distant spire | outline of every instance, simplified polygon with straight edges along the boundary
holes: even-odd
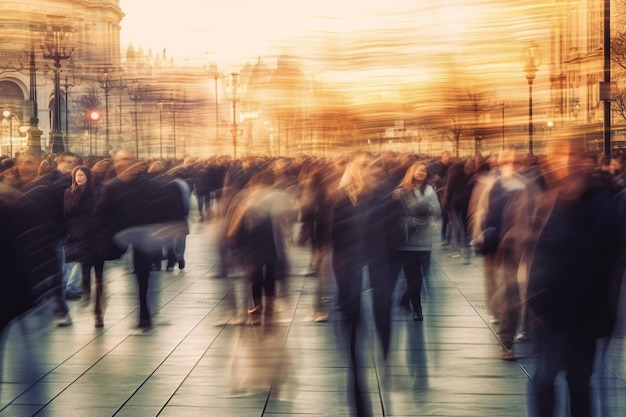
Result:
[[[132,43],[130,43],[127,50],[126,55],[126,60],[129,61],[134,61],[136,56],[135,51],[135,50]]]

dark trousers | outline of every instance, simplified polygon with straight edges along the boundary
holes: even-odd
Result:
[[[391,336],[391,313],[392,295],[394,286],[389,274],[389,266],[387,262],[373,261],[367,265],[372,296],[374,322],[385,358],[389,351]],[[338,262],[333,265],[337,287],[337,299],[343,313],[348,328],[348,332],[351,336],[350,340],[354,343],[354,336],[361,317],[361,294],[363,290],[363,266],[354,266],[342,262]]]
[[[397,251],[392,255],[391,268],[391,275],[395,283],[402,270],[407,283],[407,296],[412,305],[413,311],[417,313],[421,313],[421,292],[424,280],[427,276],[430,267],[431,251]]]
[[[253,300],[255,306],[261,305],[263,293],[265,293],[266,298],[269,300],[274,297],[275,293],[276,277],[277,272],[275,263],[271,262],[264,264],[252,262],[248,264],[248,272],[250,281]]]
[[[142,326],[150,325],[151,320],[150,312],[148,306],[148,288],[150,269],[152,261],[155,255],[141,251],[141,250],[134,248],[133,251],[133,264],[138,285],[139,305],[139,324]]]
[[[367,368],[358,362],[360,357],[358,346],[358,329],[361,323],[361,294],[363,290],[363,275],[364,269],[362,265],[351,265],[346,262],[334,262],[333,267],[337,285],[337,297],[342,312],[344,328],[342,335],[348,343],[349,356],[348,393],[348,401],[354,415],[360,417],[369,417],[373,415],[371,404],[369,400],[367,384],[363,370]],[[391,333],[391,304],[393,288],[393,284],[389,274],[389,266],[387,262],[374,261],[367,264],[372,297],[372,305],[374,316],[374,322],[382,350],[383,358],[387,358],[390,349]]]
[[[596,339],[591,336],[578,334],[572,330],[566,330],[559,326],[544,322],[536,325],[535,336],[537,362],[533,380],[536,392],[536,396],[529,396],[531,416],[542,417],[553,417],[555,405],[555,380],[560,371],[564,370],[569,391],[571,417],[591,417],[591,395],[590,378],[592,374],[596,347]]]

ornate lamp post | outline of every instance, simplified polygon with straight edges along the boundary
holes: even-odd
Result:
[[[533,133],[532,102],[532,85],[537,71],[541,63],[542,58],[538,43],[535,41],[531,41],[529,45],[522,49],[520,60],[523,67],[529,88],[529,125],[528,129],[529,133],[529,138],[528,145],[529,155],[533,156]]]
[[[38,116],[37,93],[37,84],[36,67],[34,47],[31,46],[29,66],[29,101],[31,105],[31,114],[28,123],[27,136],[28,150],[39,153],[41,150],[41,136],[43,132],[38,126],[39,121]]]
[[[110,77],[108,70],[104,70],[100,73],[99,80],[100,88],[104,89],[105,99],[105,111],[104,115],[105,121],[105,154],[108,154],[110,150],[109,148],[110,144],[109,140],[110,136],[110,132],[109,95],[110,89],[117,88],[119,81]]]
[[[50,29],[45,35],[41,46],[44,59],[50,59],[54,61],[54,107],[51,137],[51,151],[54,153],[63,152],[65,148],[63,141],[63,133],[61,125],[61,106],[60,77],[61,61],[70,59],[72,55],[74,48],[71,37],[73,31],[70,26],[59,24],[52,24]]]
[[[81,80],[76,77],[75,70],[76,69],[74,65],[73,60],[69,60],[69,65],[70,71],[69,78],[67,73],[65,74],[63,87],[64,87],[66,103],[65,104],[65,125],[66,129],[65,133],[66,137],[66,142],[69,147],[70,139],[69,132],[70,134],[69,111],[70,104],[69,106],[70,89],[79,85]]]

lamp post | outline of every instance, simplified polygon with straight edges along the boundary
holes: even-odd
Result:
[[[219,115],[218,92],[218,77],[219,75],[216,64],[212,65],[214,81],[215,89],[215,118],[216,140],[216,145],[219,140]]]
[[[74,74],[75,67],[72,60],[69,61],[69,67],[72,72],[71,75],[71,81],[66,73],[63,86],[65,93],[65,125],[66,129],[65,133],[66,137],[66,142],[69,146],[70,141],[68,140],[70,139],[69,132],[70,132],[69,125],[70,125],[69,120],[69,105],[70,89],[78,85],[80,82],[77,78],[75,72]]]
[[[529,134],[529,138],[528,145],[529,155],[533,156],[533,130],[532,107],[532,86],[537,70],[541,63],[541,52],[538,44],[536,41],[532,41],[527,46],[523,48],[520,59],[525,73],[525,76],[528,82],[529,90],[529,124],[528,128]]]
[[[38,126],[39,121],[38,116],[37,93],[37,84],[36,67],[34,47],[31,44],[29,67],[29,100],[32,112],[29,118],[28,125],[27,136],[28,150],[37,153],[41,152],[41,136],[43,132],[41,130]]]
[[[63,141],[63,134],[61,126],[61,108],[60,75],[61,61],[70,59],[74,49],[70,37],[72,31],[71,27],[60,24],[52,24],[50,29],[45,36],[41,46],[44,59],[50,59],[54,61],[54,107],[51,140],[51,151],[54,153],[63,152],[65,148]]]
[[[135,154],[138,159],[139,157],[139,140],[138,117],[138,103],[142,98],[142,92],[139,81],[135,80],[131,82],[130,94],[130,98],[134,103],[134,114],[135,136]]]
[[[2,112],[4,118],[9,120],[9,153],[10,157],[13,157],[13,118],[14,114],[9,110],[7,109]]]
[[[89,145],[90,155],[93,155],[93,146],[94,142],[92,139],[93,123],[97,122],[100,118],[100,112],[96,110],[90,110],[88,114],[89,139]],[[97,154],[97,135],[96,133],[95,150]]]
[[[501,114],[502,132],[502,148],[504,151],[505,145],[505,105],[504,101],[501,105],[501,110],[502,116]]]
[[[232,73],[232,90],[233,112],[233,121],[231,133],[232,133],[233,147],[233,158],[236,159],[237,157],[237,133],[238,135],[237,126],[237,118],[236,114],[237,102],[237,97],[238,79],[239,73]]]
[[[215,142],[217,146],[219,139],[219,114],[218,91],[218,83],[219,73],[217,65],[214,61],[209,64],[205,65],[205,71],[213,76],[214,80],[215,96]]]
[[[105,121],[105,153],[109,153],[110,137],[109,96],[110,89],[117,88],[118,81],[110,78],[108,70],[103,70],[100,75],[99,80],[100,88],[104,89],[105,99],[105,111],[104,115]]]
[[[160,99],[157,105],[157,106],[159,110],[159,131],[160,151],[160,159],[163,159],[163,130],[162,115],[162,111],[163,103]]]

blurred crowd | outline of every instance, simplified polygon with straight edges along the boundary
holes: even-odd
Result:
[[[615,326],[624,265],[624,227],[626,216],[626,158],[613,158],[579,149],[574,142],[553,140],[545,157],[528,156],[511,147],[484,158],[454,158],[447,152],[434,159],[413,154],[353,152],[330,157],[256,157],[142,161],[129,150],[121,150],[111,158],[86,158],[70,152],[46,155],[27,153],[0,160],[0,228],[3,232],[0,264],[9,271],[1,281],[1,327],[45,299],[53,300],[57,325],[72,325],[67,299],[93,299],[95,327],[104,327],[103,291],[105,264],[130,252],[139,290],[138,328],[151,328],[148,292],[150,271],[184,269],[190,209],[199,213],[199,222],[210,221],[220,224],[218,277],[225,278],[242,266],[250,286],[245,308],[252,324],[271,319],[276,297],[288,290],[289,264],[288,245],[310,247],[309,275],[317,277],[312,313],[315,321],[325,322],[333,311],[340,316],[351,361],[352,402],[356,416],[369,415],[356,353],[358,327],[365,321],[373,321],[383,361],[388,357],[392,331],[391,316],[398,280],[403,279],[401,305],[416,323],[427,319],[422,308],[422,286],[428,278],[433,247],[448,246],[460,265],[470,265],[472,260],[483,263],[485,296],[490,322],[497,327],[503,360],[515,360],[515,343],[529,339],[534,343],[537,362],[530,410],[537,416],[551,416],[555,406],[555,378],[566,371],[571,416],[588,416],[591,412],[590,380],[600,340],[609,339]],[[361,309],[364,292],[371,294],[373,317],[367,317]]]

